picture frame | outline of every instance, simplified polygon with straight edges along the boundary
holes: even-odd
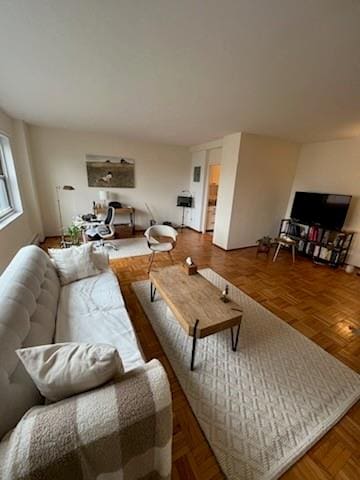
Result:
[[[135,188],[135,160],[129,158],[99,155],[94,155],[86,154],[86,165],[88,181],[88,187],[114,188]]]

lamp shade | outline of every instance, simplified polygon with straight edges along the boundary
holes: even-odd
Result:
[[[100,201],[106,201],[108,198],[108,192],[106,191],[100,190],[99,193],[99,197]]]

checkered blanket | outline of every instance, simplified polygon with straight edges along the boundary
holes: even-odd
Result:
[[[153,360],[144,366],[127,373],[121,380],[47,406],[37,406],[28,411],[11,433],[6,436],[0,444],[0,478],[6,480],[41,480],[114,479],[125,480],[142,479],[161,480],[170,479],[171,468],[172,415],[170,390],[166,374],[159,361]]]

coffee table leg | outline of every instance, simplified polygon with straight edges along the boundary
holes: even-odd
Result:
[[[156,287],[152,284],[154,283],[150,282],[150,294],[151,302],[153,302],[155,298],[156,292]]]
[[[195,323],[193,335],[193,341],[191,359],[191,371],[195,370],[194,369],[195,352],[196,348],[196,342],[197,336],[196,338],[197,332],[197,327],[199,322],[198,318]]]
[[[240,330],[240,325],[242,324],[239,324],[237,328],[235,339],[234,338],[233,328],[231,326],[231,336],[232,350],[235,352],[237,349],[238,342]]]

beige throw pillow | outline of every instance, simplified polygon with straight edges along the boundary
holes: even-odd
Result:
[[[97,387],[122,375],[124,371],[121,359],[115,347],[105,344],[58,343],[15,350],[18,356],[40,392],[44,397],[53,402]]]
[[[54,261],[60,278],[61,285],[65,285],[78,280],[99,274],[100,270],[95,265],[92,254],[93,245],[90,242],[77,247],[73,247],[62,249],[49,249],[48,252],[51,257]]]
[[[94,248],[91,255],[94,263],[97,268],[101,271],[105,271],[109,269],[109,255],[105,248],[104,247],[102,248],[96,249]]]

